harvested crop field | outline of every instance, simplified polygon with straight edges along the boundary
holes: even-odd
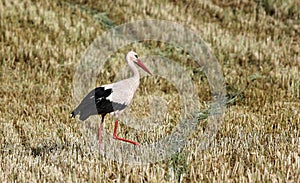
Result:
[[[300,3],[296,0],[281,1],[277,0],[211,1],[139,1],[135,2],[127,0],[114,2],[108,1],[66,1],[2,0],[0,4],[0,86],[0,182],[7,182],[240,182],[300,182],[300,12]],[[202,141],[201,136],[208,122],[206,113],[199,119],[197,129],[188,137],[192,143],[162,160],[142,165],[135,165],[103,156],[91,148],[92,139],[87,136],[85,129],[91,126],[96,125],[70,118],[70,113],[78,104],[74,99],[74,85],[77,66],[88,47],[97,38],[114,27],[144,19],[154,19],[177,23],[193,31],[207,43],[221,67],[227,98],[223,121],[214,137],[206,148],[199,149],[197,143]],[[143,77],[129,110],[135,119],[141,119],[150,115],[153,105],[166,104],[166,109],[159,109],[157,113],[162,110],[166,119],[163,123],[139,124],[149,129],[141,132],[122,123],[118,133],[121,136],[139,141],[142,145],[160,140],[169,135],[176,126],[180,117],[180,98],[176,88],[165,79],[155,75]],[[115,82],[118,78],[118,71],[125,66],[124,55],[133,48],[143,58],[153,54],[165,57],[177,64],[186,65],[201,107],[206,108],[211,100],[210,85],[202,69],[194,69],[190,62],[189,51],[157,41],[147,40],[121,47],[108,58],[108,62],[97,78],[94,86]],[[104,123],[107,139],[112,139],[113,125],[113,117],[107,115]],[[97,130],[91,130],[93,136],[97,136]]]

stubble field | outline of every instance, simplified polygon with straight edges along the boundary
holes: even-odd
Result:
[[[281,1],[272,0],[252,1],[164,1],[138,2],[126,1],[110,2],[102,1],[20,1],[5,0],[0,2],[0,84],[0,182],[35,182],[39,181],[56,182],[226,182],[300,182],[300,46],[300,4],[297,0]],[[198,150],[196,145],[191,145],[167,159],[142,166],[134,166],[111,160],[91,151],[83,129],[83,123],[69,117],[70,113],[76,104],[73,99],[73,85],[76,66],[87,48],[94,40],[112,27],[142,19],[156,19],[174,21],[196,32],[211,48],[222,68],[228,97],[223,123],[213,141],[206,149]],[[168,122],[152,131],[141,134],[123,124],[119,130],[119,135],[145,143],[163,138],[177,124],[178,96],[173,86],[161,78],[149,76],[141,79],[141,84],[129,109],[137,118],[149,115],[149,94],[162,97],[165,101],[169,101],[167,110]],[[178,63],[188,63],[187,53],[161,43],[148,41],[134,44],[121,49],[109,58],[111,61],[97,79],[97,85],[114,82],[119,69],[125,66],[124,55],[131,49],[136,50],[141,56],[153,53],[167,57]],[[202,72],[197,70],[191,73],[200,102],[210,100],[209,86]],[[106,116],[105,128],[108,134],[112,134],[113,126],[113,118]],[[206,119],[199,120],[199,134]],[[195,132],[193,142],[201,141]]]

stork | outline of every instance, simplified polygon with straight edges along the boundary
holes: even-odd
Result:
[[[113,138],[119,140],[130,143],[135,145],[139,145],[139,143],[134,141],[121,138],[117,136],[118,120],[119,115],[121,114],[130,103],[139,85],[140,76],[137,68],[135,64],[151,75],[151,73],[138,57],[137,53],[131,51],[127,53],[126,58],[127,63],[131,70],[133,74],[133,76],[127,79],[119,81],[118,82],[100,86],[89,92],[89,93],[81,102],[75,110],[71,113],[71,117],[75,117],[77,115],[81,116],[78,118],[83,121],[87,119],[92,115],[101,115],[101,122],[99,126],[98,132],[98,136],[99,146],[101,149],[102,135],[102,131],[104,120],[105,114],[110,114],[116,118],[115,125],[113,133]]]

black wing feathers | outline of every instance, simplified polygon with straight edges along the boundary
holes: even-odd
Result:
[[[71,117],[75,117],[77,114],[81,114],[80,115],[79,119],[85,121],[89,116],[93,115],[100,114],[106,114],[117,110],[121,110],[125,108],[126,106],[125,104],[121,104],[113,102],[107,99],[112,93],[112,88],[106,89],[103,87],[98,87],[93,90],[84,98],[76,109],[71,113]]]

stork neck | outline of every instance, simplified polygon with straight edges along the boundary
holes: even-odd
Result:
[[[133,73],[133,78],[137,79],[138,81],[140,77],[138,69],[133,62],[129,62],[129,64],[128,64],[130,68]]]

